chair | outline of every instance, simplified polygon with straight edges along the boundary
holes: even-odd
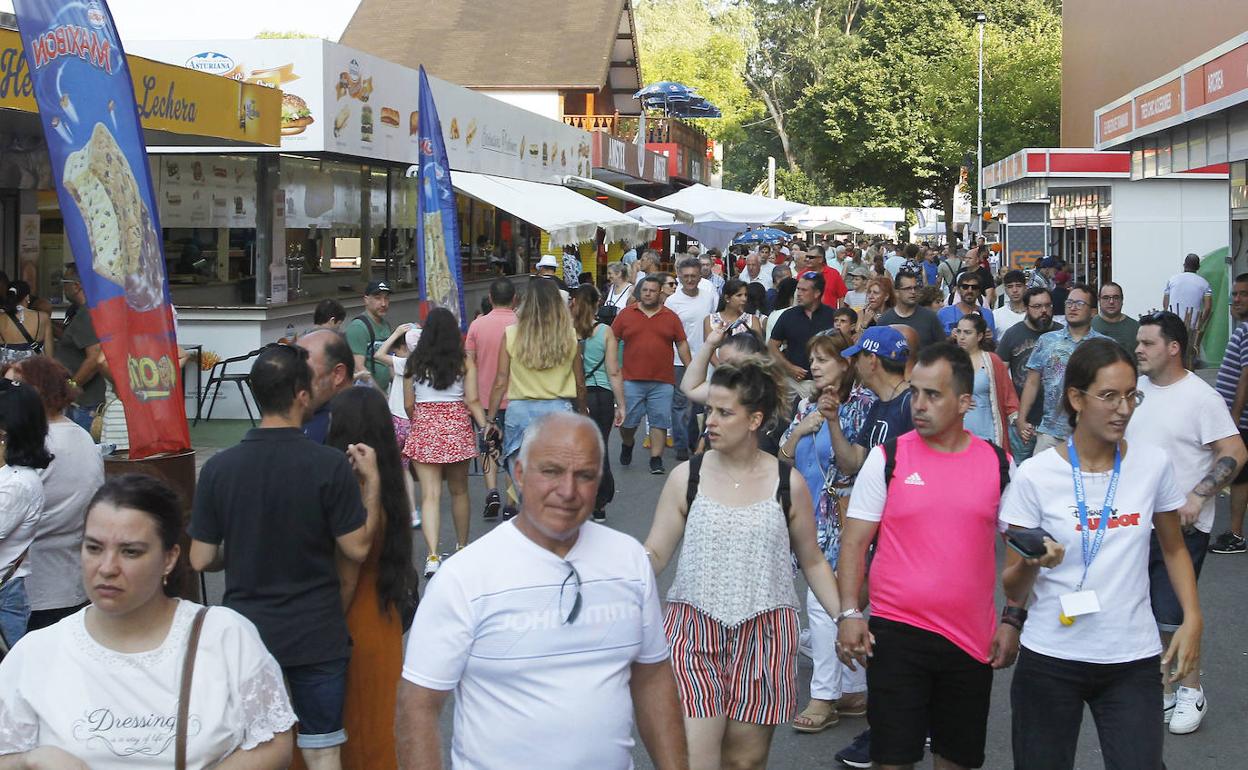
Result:
[[[208,415],[203,419],[210,420],[217,395],[223,382],[233,382],[237,386],[245,408],[253,427],[257,424],[247,399],[247,395],[250,388],[248,383],[249,371],[244,373],[231,373],[227,371],[229,365],[248,361],[258,356],[262,349],[257,349],[244,354],[218,361],[212,368],[208,382],[203,391],[197,409],[197,416],[191,425],[197,425],[204,401],[209,401]],[[209,391],[213,394],[209,400]]]

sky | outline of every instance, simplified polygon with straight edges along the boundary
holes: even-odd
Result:
[[[124,45],[126,40],[230,39],[254,37],[260,31],[299,31],[337,41],[358,5],[358,0],[215,0],[208,2],[185,0],[108,0]],[[12,0],[0,0],[0,11],[12,12]]]

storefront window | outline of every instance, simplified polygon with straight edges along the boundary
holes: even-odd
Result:
[[[541,230],[491,205],[463,195],[457,195],[457,204],[460,224],[461,256],[465,281],[481,280],[497,274],[527,274],[540,256]]]

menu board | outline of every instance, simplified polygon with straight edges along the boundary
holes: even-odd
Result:
[[[244,156],[164,155],[150,157],[152,177],[155,184],[161,227],[168,227],[256,228],[257,159]]]
[[[411,164],[418,162],[419,72],[351,48],[318,39],[260,39],[256,40],[141,41],[127,42],[128,51],[174,64],[282,89],[283,93],[282,140],[280,150],[288,152],[334,152],[361,158]],[[591,133],[430,76],[452,170],[475,172],[556,184],[566,174],[589,176],[592,170]]]

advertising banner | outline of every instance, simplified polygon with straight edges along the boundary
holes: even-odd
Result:
[[[173,331],[172,314],[155,198],[129,68],[113,19],[103,0],[69,3],[54,0],[16,0],[14,5],[51,162],[65,230],[86,294],[91,318],[126,412],[132,459],[190,447]]]
[[[418,253],[420,296],[437,306],[450,309],[460,321],[461,329],[466,330],[467,320],[465,312],[461,262],[459,248],[458,215],[450,175],[450,168],[438,113],[423,65],[420,69],[419,145],[420,155],[418,166],[420,213],[418,225]]]

